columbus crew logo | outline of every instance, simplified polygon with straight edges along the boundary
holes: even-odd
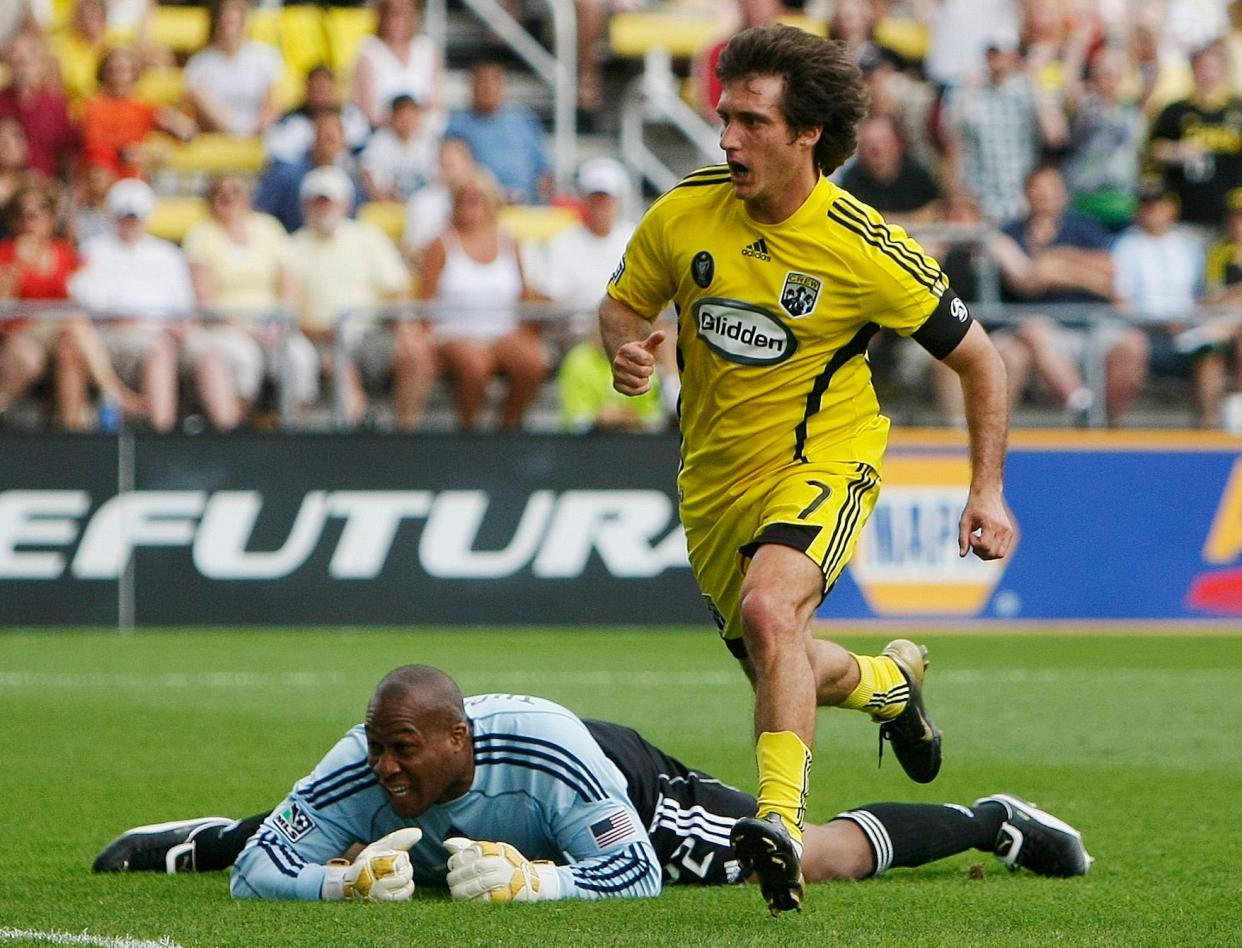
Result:
[[[694,281],[700,288],[707,288],[711,283],[714,277],[714,261],[710,253],[706,251],[700,251],[694,257],[691,264],[691,274]]]
[[[804,317],[812,313],[815,308],[822,286],[822,280],[800,272],[789,272],[786,277],[780,299],[780,305],[790,316],[796,319]]]

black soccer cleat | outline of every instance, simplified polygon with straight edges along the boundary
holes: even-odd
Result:
[[[779,815],[771,812],[766,818],[750,817],[737,820],[730,834],[730,842],[744,876],[752,872],[757,876],[761,891],[772,915],[777,917],[782,911],[801,910],[804,889],[799,850]]]
[[[136,827],[127,831],[112,841],[94,861],[93,872],[128,872],[145,871],[174,873],[195,871],[194,837],[208,828],[230,826],[237,821],[223,817],[208,817]]]
[[[1093,861],[1084,846],[1080,832],[1066,823],[1029,802],[1010,794],[996,794],[976,801],[975,806],[985,803],[998,803],[1005,808],[1007,816],[998,833],[993,851],[1012,872],[1024,868],[1043,876],[1068,877],[1086,875]]]
[[[927,664],[925,647],[904,639],[891,641],[881,653],[892,659],[904,676],[909,689],[905,708],[895,719],[879,721],[879,752],[882,761],[884,740],[889,741],[898,760],[907,775],[917,783],[931,783],[940,771],[942,735],[928,716],[922,697],[922,685]]]

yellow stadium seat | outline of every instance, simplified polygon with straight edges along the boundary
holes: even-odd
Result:
[[[157,200],[155,208],[147,221],[148,231],[157,237],[179,243],[191,227],[206,217],[207,209],[203,199],[196,197],[162,197]]]
[[[404,232],[406,212],[405,204],[398,201],[370,201],[360,205],[358,211],[358,219],[377,227],[396,243],[400,243]]]
[[[151,68],[144,71],[136,86],[135,96],[144,101],[157,105],[174,105],[180,103],[184,95],[184,79],[182,70],[175,68]]]
[[[262,7],[250,10],[247,20],[247,33],[250,38],[276,48],[280,48],[280,8]]]
[[[231,172],[254,174],[262,169],[264,162],[262,141],[257,138],[240,138],[214,133],[205,133],[191,141],[174,147],[169,157],[168,167],[176,171],[186,173],[220,174]]]
[[[707,40],[721,29],[720,18],[714,14],[651,11],[636,11],[615,13],[609,23],[609,40],[613,55],[624,58],[642,58],[651,48],[665,48],[674,58],[691,58]]]
[[[510,205],[500,209],[500,226],[517,241],[537,243],[546,241],[582,220],[577,211],[571,207],[555,205]]]
[[[329,7],[326,12],[325,24],[331,65],[342,77],[352,71],[360,44],[367,37],[375,34],[377,19],[374,9],[367,7]]]
[[[206,46],[209,32],[209,16],[205,7],[190,7],[156,5],[152,11],[151,30],[151,40],[154,45],[168,49],[176,54],[191,54]]]
[[[883,17],[877,21],[874,30],[874,39],[877,44],[895,52],[908,62],[921,62],[925,57],[929,43],[929,36],[927,26],[913,19],[893,17]]]
[[[329,62],[328,40],[322,10],[317,6],[298,5],[281,7],[278,11],[279,17],[279,44],[287,69],[303,78],[314,66]]]

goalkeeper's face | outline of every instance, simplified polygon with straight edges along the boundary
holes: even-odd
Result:
[[[373,701],[367,711],[366,732],[368,744],[368,763],[384,790],[395,813],[403,817],[417,817],[433,805],[455,799],[468,791],[473,777],[473,758],[469,725],[463,722],[448,723],[441,711],[427,709],[415,696],[406,694]]]

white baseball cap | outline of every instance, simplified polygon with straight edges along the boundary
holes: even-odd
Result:
[[[140,179],[128,178],[117,181],[110,187],[106,199],[106,207],[110,215],[114,218],[133,216],[143,220],[149,217],[156,204],[156,197],[150,186]]]
[[[578,187],[582,195],[601,193],[622,199],[628,195],[630,187],[629,177],[623,165],[611,158],[601,157],[588,160],[581,165],[578,172]]]
[[[355,195],[354,186],[349,177],[343,170],[332,166],[324,166],[310,171],[303,179],[300,186],[300,199],[304,203],[319,197],[324,197],[345,205],[351,205]]]

